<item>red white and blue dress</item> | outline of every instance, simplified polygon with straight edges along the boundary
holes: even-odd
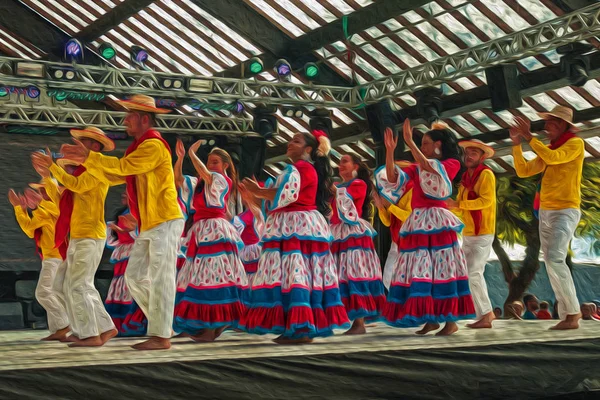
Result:
[[[110,259],[110,263],[114,265],[113,276],[105,302],[105,307],[117,329],[119,336],[141,336],[145,335],[147,327],[147,320],[144,314],[132,297],[130,293],[124,277],[131,251],[137,235],[136,231],[122,233],[113,231],[109,226],[107,229],[107,247],[113,250]],[[116,223],[119,228],[125,228],[121,216],[129,214],[128,209],[120,215]]]
[[[466,260],[457,238],[463,227],[462,222],[446,208],[445,201],[452,193],[451,181],[460,170],[460,163],[453,159],[441,160],[428,160],[437,173],[424,172],[417,164],[401,169],[396,166],[398,177],[397,182],[391,182],[387,179],[385,167],[379,168],[375,173],[378,191],[392,204],[396,204],[407,188],[407,183],[413,181],[412,211],[400,230],[398,262],[394,267],[387,299],[383,312],[384,322],[397,327],[416,327],[428,322],[433,323],[453,322],[462,319],[475,318],[475,311],[469,287]]]
[[[194,177],[188,175],[184,175],[184,181],[182,187],[178,188],[178,202],[183,214],[187,227],[188,223],[188,219],[194,212],[192,201],[194,192]],[[179,272],[185,263],[186,257],[187,244],[185,240],[187,236],[187,232],[185,228],[181,238],[177,256],[177,272]]]
[[[192,178],[193,193],[194,223],[190,229],[186,238],[187,250],[185,248],[186,260],[177,276],[177,299],[174,315],[174,331],[196,335],[203,329],[215,329],[226,326],[236,327],[245,310],[242,299],[248,289],[248,283],[244,268],[239,256],[239,250],[244,246],[238,233],[226,217],[226,206],[230,192],[231,182],[229,178],[218,173],[212,172],[212,181],[210,185],[203,181],[199,183],[197,178]]]
[[[235,217],[234,216],[233,224],[236,228],[244,244],[243,248],[240,252],[240,258],[244,266],[245,271],[250,284],[251,283],[252,277],[256,272],[258,267],[258,262],[260,258],[262,246],[261,247],[260,240],[264,226],[264,220],[261,218],[256,218],[250,209],[248,209],[243,212]]]
[[[338,184],[336,190],[336,195],[332,205],[331,229],[333,237],[331,249],[337,267],[341,297],[349,317],[352,321],[359,318],[378,319],[385,302],[385,296],[380,261],[375,249],[373,241],[376,233],[370,223],[361,218],[363,205],[366,200],[367,186],[362,179],[354,179],[350,181]]]
[[[266,202],[267,214],[262,240],[262,251],[257,271],[252,280],[250,305],[241,329],[258,334],[275,333],[293,339],[320,337],[332,335],[333,329],[350,327],[348,317],[340,296],[336,265],[330,250],[331,234],[327,221],[317,209],[315,201],[318,181],[316,170],[308,161],[300,160],[293,165],[289,165],[273,185],[271,181],[266,187],[278,188],[273,202]]]

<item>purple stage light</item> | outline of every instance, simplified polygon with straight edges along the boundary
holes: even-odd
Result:
[[[66,52],[68,56],[72,57],[76,57],[80,55],[82,51],[82,49],[80,43],[76,40],[71,40],[67,43],[66,48]]]

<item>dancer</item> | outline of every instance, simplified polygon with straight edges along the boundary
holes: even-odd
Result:
[[[380,262],[374,247],[373,237],[377,234],[368,221],[371,211],[370,199],[373,187],[369,169],[356,155],[342,155],[339,165],[339,172],[343,182],[336,185],[336,195],[332,205],[331,229],[333,237],[331,249],[337,267],[341,297],[350,320],[354,320],[352,327],[345,334],[366,334],[365,319],[378,320],[385,301]]]
[[[154,98],[142,95],[134,95],[128,100],[117,101],[120,105],[128,111],[125,120],[128,135],[132,136],[134,140],[127,150],[123,158],[107,157],[95,151],[90,151],[79,143],[72,145],[63,145],[61,151],[65,157],[79,161],[93,174],[100,176],[107,175],[126,178],[129,207],[138,224],[139,234],[132,249],[125,276],[125,280],[134,299],[148,319],[147,335],[151,338],[132,347],[138,350],[154,350],[171,348],[170,338],[172,334],[173,309],[175,297],[175,284],[177,249],[184,223],[177,199],[170,149],[167,143],[153,127],[156,114],[170,111],[156,108]]]
[[[392,281],[383,315],[388,324],[398,327],[413,327],[425,324],[418,334],[425,334],[440,327],[440,323],[445,322],[445,327],[436,335],[450,335],[458,331],[457,320],[474,317],[475,311],[468,284],[466,261],[457,239],[457,234],[464,227],[459,219],[446,209],[445,199],[449,197],[452,191],[451,181],[460,170],[460,151],[452,133],[443,124],[434,124],[431,130],[423,136],[421,150],[414,144],[410,122],[407,118],[404,123],[404,139],[416,161],[415,165],[403,170],[394,164],[394,153],[398,140],[389,128],[385,130],[386,165],[377,170],[376,177],[379,191],[395,203],[404,194],[407,182],[413,181],[412,213],[402,226],[400,233],[400,258],[393,271]]]
[[[530,123],[521,118],[516,118],[516,124],[510,131],[513,147],[514,166],[519,177],[528,177],[542,173],[540,190],[534,206],[539,208],[539,227],[541,247],[550,282],[560,306],[560,322],[551,329],[560,330],[578,328],[581,314],[572,275],[566,263],[568,248],[580,218],[581,188],[582,167],[585,155],[584,141],[575,135],[577,128],[572,124],[573,110],[563,106],[556,106],[551,112],[538,114],[545,122],[544,133],[550,140],[550,145],[546,146],[530,133]],[[525,160],[521,144],[523,138],[538,156],[529,161]]]
[[[496,221],[496,189],[495,176],[492,170],[484,164],[485,160],[493,157],[495,152],[491,147],[478,140],[459,141],[459,145],[465,150],[464,163],[468,170],[463,174],[456,201],[449,199],[445,203],[461,218],[465,225],[462,246],[467,263],[469,279],[469,284],[475,307],[477,322],[466,325],[472,329],[484,328],[492,328],[492,322],[495,318],[492,305],[489,297],[484,275],[485,266],[490,254],[494,237]]]
[[[106,226],[104,216],[104,204],[110,183],[108,178],[94,176],[81,165],[70,175],[62,168],[53,162],[51,154],[48,150],[45,155],[40,152],[33,153],[32,160],[37,169],[48,169],[57,180],[66,188],[60,199],[60,213],[55,234],[55,246],[63,246],[69,234],[66,271],[63,291],[65,296],[67,310],[73,334],[69,338],[71,347],[86,347],[101,346],[118,333],[94,285],[94,277],[100,263],[106,241]],[[81,146],[88,151],[112,151],[115,146],[113,141],[106,136],[102,130],[91,126],[81,130],[71,130],[71,135],[78,140]]]
[[[374,203],[378,210],[378,214],[382,224],[390,228],[391,244],[386,260],[383,271],[383,283],[385,288],[389,290],[391,282],[392,272],[395,266],[399,261],[399,250],[400,232],[402,225],[408,218],[411,212],[412,191],[413,181],[406,182],[405,192],[400,199],[397,204],[393,204],[375,190],[373,194]],[[412,163],[405,161],[396,161],[396,164],[401,168],[409,167]]]
[[[119,336],[145,336],[147,325],[147,319],[131,295],[125,280],[125,274],[132,249],[137,237],[137,223],[127,208],[128,198],[125,191],[121,199],[124,207],[117,211],[114,220],[108,223],[107,239],[107,247],[113,250],[110,261],[114,266],[113,276],[105,302],[106,308],[119,332]]]
[[[253,277],[257,270],[262,247],[260,241],[264,228],[264,218],[261,209],[252,193],[241,189],[242,201],[247,210],[234,217],[233,224],[239,233],[244,246],[240,253],[240,258],[243,264],[250,286]]]
[[[39,193],[27,189],[24,197],[19,198],[12,188],[8,192],[9,201],[13,206],[18,224],[27,236],[35,240],[36,250],[42,261],[42,265],[35,293],[36,300],[46,311],[50,335],[42,339],[43,341],[64,340],[70,331],[69,321],[62,288],[64,280],[66,264],[62,261],[66,258],[66,244],[55,249],[54,240],[56,223],[59,215],[58,204],[50,199],[48,192],[58,191],[54,183],[47,174],[41,184],[30,184],[31,187],[39,191]],[[31,218],[27,211],[27,207],[32,210]]]
[[[330,251],[331,233],[325,217],[330,213],[329,204],[332,197],[332,173],[329,156],[329,141],[323,131],[314,131],[313,134],[297,133],[287,145],[287,155],[293,162],[278,178],[274,185],[262,189],[254,180],[245,178],[242,187],[261,199],[267,200],[268,215],[262,240],[263,247],[257,271],[253,279],[251,290],[251,304],[244,319],[243,328],[249,332],[259,334],[272,333],[281,334],[274,342],[282,344],[304,343],[311,342],[312,338],[333,335],[333,328],[349,328],[350,324],[340,296],[335,262]]]
[[[177,277],[178,302],[175,307],[174,331],[187,333],[194,341],[201,342],[215,341],[227,327],[237,328],[239,321],[245,310],[242,300],[243,292],[248,289],[246,274],[238,253],[243,244],[236,230],[226,217],[228,200],[237,179],[234,165],[228,153],[218,148],[213,148],[208,157],[207,166],[195,155],[203,141],[199,140],[191,146],[188,153],[199,176],[193,180],[194,196],[193,200],[194,214],[194,223],[189,232],[186,241],[188,248],[186,252],[187,258]]]

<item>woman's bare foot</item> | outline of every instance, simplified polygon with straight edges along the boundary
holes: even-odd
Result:
[[[117,336],[118,332],[118,331],[116,328],[102,333],[100,336],[101,339],[103,344],[104,344],[111,339],[116,336]]]
[[[436,333],[436,336],[449,336],[453,334],[458,331],[458,325],[454,322],[447,322],[444,327],[443,329]]]
[[[186,338],[191,336],[189,334],[185,332],[182,332],[177,335],[173,337],[175,338]]]
[[[70,331],[70,326],[68,326],[64,328],[59,330],[52,334],[46,337],[41,339],[43,341],[59,341],[64,342],[64,341],[67,337],[67,335]]]
[[[285,337],[284,336],[280,336],[272,341],[276,343],[283,345],[284,345],[307,344],[312,343],[313,339],[307,337],[303,338],[294,339]]]
[[[582,315],[581,313],[577,313],[579,314],[567,315],[566,319],[560,322],[556,325],[550,328],[550,330],[561,330],[578,329],[579,327],[579,320],[581,319]]]
[[[134,349],[139,350],[163,350],[171,348],[171,342],[169,338],[163,338],[154,336],[149,339],[143,342],[130,346]]]
[[[439,329],[440,325],[437,323],[426,323],[422,329],[416,332],[416,334],[423,335],[435,330]]]
[[[216,333],[215,329],[203,329],[199,334],[190,336],[193,341],[203,343],[208,342],[213,342],[216,338]]]
[[[74,342],[69,344],[69,347],[99,347],[103,345],[104,344],[100,336],[94,336],[84,339],[78,340]]]
[[[75,334],[71,334],[71,335],[65,337],[64,339],[60,340],[61,342],[68,343],[72,343],[80,340]]]
[[[223,332],[228,328],[228,326],[224,326],[215,330],[215,334],[214,339],[215,340],[219,337],[220,337]]]
[[[491,311],[490,313],[483,315],[480,320],[477,321],[473,323],[465,325],[469,328],[474,329],[481,329],[492,328],[492,321],[496,319],[494,314]]]
[[[354,335],[365,334],[366,332],[366,328],[364,322],[364,318],[359,318],[354,321],[352,326],[349,330],[344,333],[344,335]]]

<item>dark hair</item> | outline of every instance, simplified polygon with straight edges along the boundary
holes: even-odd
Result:
[[[118,208],[113,215],[112,221],[116,224],[114,225],[118,224],[118,220],[119,216],[123,215],[128,209],[129,207],[126,205],[125,205]],[[117,233],[113,230],[111,230],[111,233],[112,235],[115,240],[118,239]]]
[[[523,298],[523,303],[527,308],[527,303],[532,300],[535,299],[535,296],[531,294],[526,294]]]
[[[150,112],[138,111],[134,111],[139,114],[140,118],[140,119],[144,116],[148,116],[150,123],[153,126],[155,126],[156,120],[156,114]]]
[[[315,137],[309,133],[302,133],[307,147],[311,147],[312,150],[310,155],[313,161],[313,165],[316,171],[318,179],[317,192],[315,201],[317,209],[326,219],[331,213],[330,202],[333,197],[333,171],[329,156],[321,156],[317,155],[319,143]]]
[[[367,189],[365,199],[362,209],[362,218],[366,220],[370,220],[371,216],[372,207],[371,206],[371,198],[373,191],[374,187],[371,175],[371,171],[364,161],[363,161],[355,154],[348,154],[351,158],[354,164],[358,165],[359,167],[357,171],[357,179],[361,180],[366,183]]]
[[[441,141],[441,160],[454,159],[460,163],[461,169],[453,179],[453,183],[457,184],[461,180],[462,174],[464,171],[464,166],[462,160],[462,151],[453,133],[447,128],[436,127],[436,129],[429,130],[425,135],[429,136],[433,142]]]

